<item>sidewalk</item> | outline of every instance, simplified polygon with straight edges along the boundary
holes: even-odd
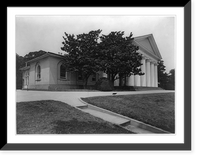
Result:
[[[43,91],[31,91],[21,90],[17,90],[16,93],[16,102],[30,101],[43,100],[57,100],[68,104],[72,106],[80,106],[84,104],[78,100],[82,97],[102,96],[109,96],[113,94],[113,93],[117,93],[117,95],[137,94],[141,94],[158,93],[164,93],[175,92],[173,91],[160,90],[144,91],[130,91],[112,92],[67,92]]]

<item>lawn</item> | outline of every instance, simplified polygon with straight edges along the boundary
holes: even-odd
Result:
[[[130,132],[117,126],[107,122],[99,118],[97,118],[89,114],[85,113],[62,102],[50,100],[44,101],[22,102],[17,103],[17,134],[111,134],[109,133],[116,134],[121,133],[125,134]]]
[[[157,127],[175,134],[175,105],[174,101],[175,95],[174,93],[163,93],[161,94],[152,94],[124,95],[120,95],[103,97],[99,97],[81,98],[85,101],[89,103],[97,106],[123,115],[143,122]]]

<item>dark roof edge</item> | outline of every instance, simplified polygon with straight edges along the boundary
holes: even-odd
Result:
[[[26,66],[21,68],[18,70],[22,71],[30,69],[30,66]]]
[[[48,52],[40,56],[30,60],[25,63],[28,63],[41,59],[45,58],[49,56],[58,57],[58,58],[62,58],[65,56],[57,54],[56,53]]]

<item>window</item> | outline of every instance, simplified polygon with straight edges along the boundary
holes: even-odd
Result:
[[[36,70],[36,79],[39,80],[41,79],[41,69],[40,65],[37,65]]]
[[[66,67],[63,65],[61,65],[60,68],[60,78],[66,78]]]

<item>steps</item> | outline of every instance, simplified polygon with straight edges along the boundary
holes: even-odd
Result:
[[[135,91],[142,91],[155,90],[164,90],[162,88],[158,87],[140,87],[134,86]]]
[[[130,124],[130,125],[123,127],[126,129],[132,132],[139,134],[154,134],[154,132],[147,130],[136,127]]]
[[[107,110],[103,109],[87,103],[81,100],[85,105],[76,107],[84,112],[88,113],[92,115],[100,118],[104,120],[117,125],[121,127],[134,133],[141,134],[154,134],[159,133],[157,134],[170,133],[168,132],[163,130],[152,126],[135,120],[121,115]]]
[[[88,108],[82,108],[83,111],[95,116],[101,118],[106,121],[113,123],[117,125],[120,125],[131,121],[128,120],[114,115],[113,115],[106,113],[96,110]]]

